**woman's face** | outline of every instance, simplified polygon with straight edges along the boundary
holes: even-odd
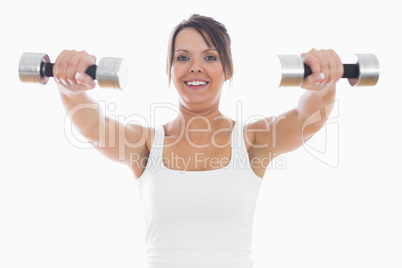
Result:
[[[217,51],[214,47],[209,47],[201,35],[194,28],[185,28],[178,33],[175,41],[174,54],[171,71],[172,75],[172,80],[178,92],[181,103],[188,109],[200,111],[211,108],[211,106],[219,106],[219,103],[222,87],[225,81],[225,77],[221,60]]]

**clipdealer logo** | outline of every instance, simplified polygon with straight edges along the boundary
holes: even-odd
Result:
[[[125,136],[125,129],[127,125],[134,122],[141,125],[156,126],[156,110],[163,109],[173,111],[180,115],[178,106],[168,103],[152,103],[150,107],[151,109],[151,122],[149,122],[142,116],[137,114],[133,114],[129,116],[116,115],[108,114],[116,111],[116,105],[112,103],[108,105],[103,100],[98,103],[84,103],[76,106],[69,110],[65,118],[65,136],[70,143],[78,148],[84,149],[88,149],[96,147],[100,148],[105,147],[107,136],[106,130],[110,134],[118,129],[120,134],[119,137],[122,140],[117,145],[115,140],[110,138],[114,135],[109,135],[107,145],[113,147],[118,147],[119,155],[119,160],[123,160],[127,157],[126,152],[127,147],[131,148],[135,148],[140,145],[140,141],[136,143],[131,143]],[[319,132],[315,134],[313,139],[303,143],[302,147],[311,155],[316,159],[331,167],[335,167],[339,166],[339,101],[336,100],[325,107],[324,111],[326,123],[323,128]],[[96,110],[99,109],[105,111],[107,116],[113,119],[107,129],[104,124],[99,124],[99,142],[92,142],[87,140],[80,135],[78,131],[74,129],[72,122],[75,114],[84,109]],[[305,140],[304,130],[309,126],[317,122],[324,120],[320,110],[316,110],[304,123],[302,129],[302,138]],[[266,131],[270,131],[273,133],[271,142],[271,146],[276,146],[276,124],[282,120],[286,120],[286,117],[275,117],[272,124]],[[242,122],[242,104],[238,100],[236,117],[237,121]],[[266,118],[262,115],[254,115],[246,120],[245,124],[256,120]],[[241,144],[241,140],[235,140],[232,145],[238,146]],[[184,135],[184,126],[180,135]],[[158,148],[162,145],[154,144]],[[282,156],[275,156],[274,160]],[[99,118],[99,122],[102,122],[102,118]],[[167,144],[170,146],[174,144]],[[214,144],[218,147],[220,145]]]

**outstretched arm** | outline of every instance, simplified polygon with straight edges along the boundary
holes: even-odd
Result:
[[[249,126],[250,129],[259,129],[253,137],[251,148],[253,151],[253,144],[259,155],[273,154],[278,155],[289,152],[298,148],[323,127],[332,109],[335,98],[336,88],[336,84],[343,75],[343,66],[338,55],[332,50],[313,50],[302,54],[304,61],[312,69],[312,74],[304,79],[302,87],[307,90],[299,100],[297,107],[285,113],[278,117],[265,118],[254,123]]]
[[[89,90],[93,89],[96,85],[90,76],[85,74],[85,70],[91,65],[96,64],[96,58],[84,51],[79,52],[71,50],[64,50],[56,60],[53,69],[53,74],[60,92],[62,102],[68,113],[75,127],[95,148],[109,159],[129,165],[137,177],[141,172],[141,166],[133,162],[131,156],[136,155],[135,159],[139,161],[148,156],[149,151],[146,145],[149,133],[149,129],[137,124],[124,125],[104,115],[97,102],[86,93]]]
[[[336,84],[343,74],[343,66],[337,54],[332,50],[328,50],[318,51],[313,49],[308,53],[303,53],[304,62],[312,69],[313,74],[306,78],[302,86],[302,87],[308,90],[301,96],[298,105],[296,109],[298,117],[298,125],[302,124],[303,139],[310,139],[317,131],[321,129],[332,110],[336,91]]]

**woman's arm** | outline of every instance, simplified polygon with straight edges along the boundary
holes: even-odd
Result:
[[[294,150],[301,146],[325,125],[326,120],[332,110],[336,91],[336,82],[343,76],[343,66],[337,54],[332,50],[313,50],[302,54],[304,61],[312,69],[312,75],[304,79],[302,87],[307,90],[299,100],[297,107],[277,117],[272,117],[257,121],[249,126],[251,134],[253,129],[258,129],[254,135],[250,135],[252,140],[250,149],[259,151],[257,154],[261,156],[268,154],[277,156]]]
[[[115,161],[122,162],[132,167],[135,174],[137,175],[141,173],[141,166],[132,161],[139,161],[143,158],[148,156],[149,151],[146,145],[149,133],[149,129],[136,124],[124,125],[104,115],[97,102],[86,93],[89,90],[93,89],[96,85],[92,78],[85,74],[85,70],[91,65],[96,64],[96,58],[84,51],[79,52],[66,50],[62,52],[56,60],[53,69],[53,74],[57,84],[61,97],[62,102],[68,113],[76,129],[99,151],[108,158]],[[135,153],[135,157],[131,156]]]

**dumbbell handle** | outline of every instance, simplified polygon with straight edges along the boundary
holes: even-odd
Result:
[[[344,70],[344,72],[342,78],[346,78],[350,79],[359,78],[360,73],[359,68],[359,64],[343,64]],[[304,64],[304,78],[312,74],[311,68],[308,65]]]
[[[54,63],[46,62],[42,62],[41,64],[40,73],[41,77],[45,77],[43,76],[49,77],[53,77],[53,69]],[[96,72],[97,66],[95,65],[90,65],[85,72],[88,75],[93,79],[95,80],[96,78]]]

